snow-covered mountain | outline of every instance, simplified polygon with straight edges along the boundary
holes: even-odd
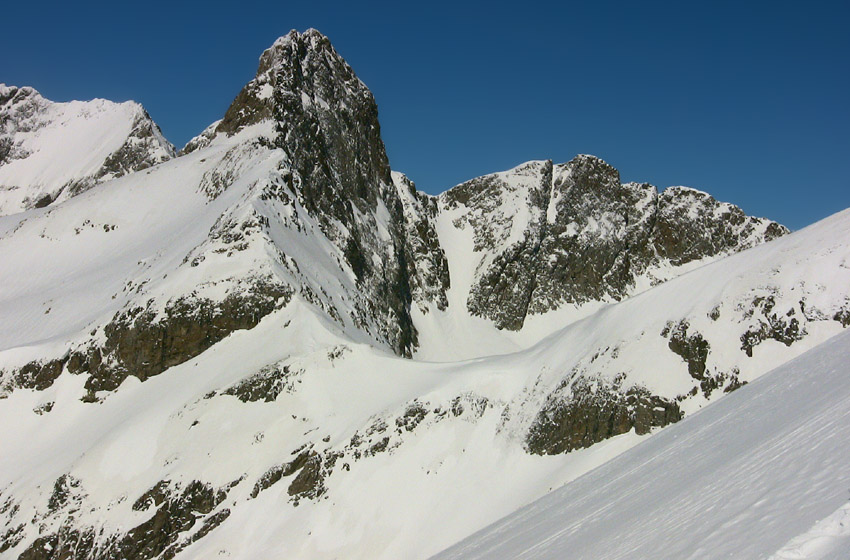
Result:
[[[323,35],[313,30],[283,36],[262,54],[256,77],[244,87],[224,116],[185,146],[180,156],[101,183],[72,198],[0,218],[0,425],[7,426],[0,441],[0,558],[161,558],[182,557],[425,558],[635,445],[640,436],[679,419],[831,337],[850,323],[850,215],[846,211],[796,234],[693,189],[621,183],[615,168],[590,155],[566,163],[534,162],[464,183],[436,197],[420,193],[406,176],[391,171],[382,142],[374,97]]]
[[[419,356],[434,359],[442,357],[467,358],[482,350],[477,343],[465,341],[447,349],[447,340],[459,340],[458,336],[444,337],[443,332],[465,333],[483,331],[478,337],[494,342],[486,353],[501,353],[533,343],[557,326],[584,316],[606,303],[618,301],[703,264],[786,234],[788,229],[770,220],[749,217],[732,204],[718,202],[706,193],[683,187],[670,188],[660,193],[651,184],[621,183],[617,170],[595,156],[580,155],[568,163],[554,165],[551,161],[529,162],[509,171],[480,177],[457,186],[436,197],[438,210],[434,221],[451,270],[450,306],[416,322],[432,324],[429,331],[439,333],[437,339],[423,344]]]
[[[173,146],[165,140],[159,129],[141,105],[133,102],[117,103],[101,99],[84,102],[55,103],[44,98],[34,88],[0,85],[0,215],[6,215],[63,201],[90,188],[94,185],[165,161],[176,155]]]

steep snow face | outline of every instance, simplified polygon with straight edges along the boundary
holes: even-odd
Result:
[[[140,105],[134,102],[116,103],[100,99],[84,102],[53,103],[31,88],[0,85],[0,215],[6,215],[32,208],[43,207],[55,202],[65,200],[90,188],[94,185],[165,161],[175,156],[174,147],[164,139],[159,129]]]
[[[850,428],[850,385],[847,381],[850,333],[844,333],[769,373],[743,389],[631,449],[596,470],[520,510],[434,558],[439,559],[556,559],[568,557],[612,560],[657,557],[706,559],[735,558],[807,559],[846,558],[850,555],[850,532],[847,527],[850,450],[844,438]]]

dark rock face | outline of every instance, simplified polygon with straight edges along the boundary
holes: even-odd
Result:
[[[732,205],[719,203],[707,193],[681,187],[670,187],[659,195],[659,208],[653,240],[653,245],[657,254],[675,266],[706,257],[721,254],[731,249],[742,250],[761,242],[766,242],[788,233],[787,229],[774,222],[768,222],[763,236],[755,236],[755,229],[761,222],[748,216],[741,209]],[[722,211],[722,219],[714,218],[716,209]],[[689,211],[694,218],[687,219]]]
[[[68,369],[73,373],[87,372],[90,376],[86,384],[91,399],[97,391],[116,389],[126,377],[133,375],[142,381],[196,356],[234,331],[253,328],[266,315],[287,304],[293,293],[289,287],[260,281],[250,292],[231,295],[218,303],[203,299],[181,298],[168,304],[164,320],[157,320],[157,314],[152,309],[134,308],[116,317],[104,330],[106,341],[102,348],[91,349],[87,354],[69,362]]]
[[[287,180],[302,206],[320,222],[324,234],[340,249],[363,294],[357,305],[359,312],[355,322],[376,333],[400,355],[410,355],[417,344],[417,334],[409,313],[414,297],[444,302],[448,276],[445,258],[425,213],[407,213],[391,178],[390,169],[380,132],[377,107],[371,93],[322,34],[313,29],[301,34],[294,31],[279,40],[261,56],[257,77],[244,87],[215,129],[215,134],[232,135],[254,124],[271,121],[275,132],[270,144],[285,152],[291,168]],[[428,205],[419,199],[418,206]]]
[[[265,367],[260,371],[223,391],[223,394],[236,396],[241,402],[255,402],[259,401],[272,402],[284,391],[289,392],[293,391],[295,379],[303,372],[291,370],[290,366],[285,364],[273,364]]]
[[[661,336],[669,339],[668,348],[683,359],[687,363],[689,375],[695,380],[699,382],[699,389],[695,386],[690,395],[691,397],[701,390],[705,398],[709,398],[714,391],[722,388],[724,392],[731,392],[746,384],[738,379],[740,372],[737,367],[728,372],[718,371],[716,367],[709,368],[707,365],[711,347],[708,341],[700,333],[693,330],[687,321],[683,320],[677,323],[669,322],[661,332]]]
[[[620,184],[618,171],[596,157],[579,156],[567,164],[555,167],[552,188],[553,220],[549,220],[547,234],[541,244],[541,268],[536,280],[536,288],[530,311],[538,314],[558,307],[564,302],[580,304],[592,300],[621,299],[627,295],[636,275],[643,271],[650,235],[646,230],[651,217],[654,188],[644,184]]]
[[[9,549],[19,545],[24,536],[25,524],[20,524],[10,527],[0,534],[0,553],[2,553]]]
[[[287,490],[288,495],[293,497],[296,501],[301,498],[315,498],[325,493],[324,479],[334,464],[323,465],[323,456],[309,448],[300,452],[293,461],[274,467],[265,473],[257,482],[252,490],[251,497],[255,498],[262,492],[286,477],[294,476]]]
[[[95,182],[118,177],[137,171],[145,169],[162,162],[176,155],[174,148],[163,139],[161,131],[146,111],[142,110],[132,124],[132,132],[120,148],[108,156],[103,165],[94,178]],[[166,154],[159,153],[161,146],[166,146]]]
[[[519,330],[529,314],[550,311],[566,303],[581,304],[590,301],[619,300],[630,295],[637,278],[666,263],[676,267],[695,260],[737,252],[787,233],[787,229],[773,222],[746,216],[739,208],[719,202],[704,193],[683,187],[670,188],[659,194],[653,185],[632,183],[621,184],[617,170],[594,156],[579,156],[568,163],[553,166],[551,162],[531,162],[509,172],[473,179],[441,195],[442,202],[449,210],[463,204],[468,212],[456,225],[467,222],[474,230],[475,250],[493,255],[489,265],[476,277],[467,304],[471,313],[493,320],[499,328]],[[520,218],[504,213],[503,206],[526,203],[529,217],[525,223],[514,222]],[[508,232],[522,227],[523,235],[511,243]],[[518,198],[517,192],[525,189],[525,195]]]
[[[850,305],[838,310],[833,316],[833,320],[838,321],[844,328],[850,326]]]
[[[67,357],[58,359],[45,361],[35,361],[28,363],[12,374],[12,386],[31,389],[40,391],[50,387],[63,371],[64,366],[67,362]]]
[[[15,132],[30,132],[38,127],[36,116],[49,106],[49,102],[40,96],[37,91],[30,87],[0,86],[0,166],[18,159],[23,159],[30,155],[27,151],[15,137]]]
[[[9,144],[14,144],[14,137],[8,136],[13,132],[12,127],[19,131],[28,132],[38,128],[39,124],[34,118],[51,103],[42,97],[36,90],[30,87],[23,87],[9,86],[0,88],[0,129]]]
[[[513,185],[508,177],[499,174],[480,177],[458,186],[441,195],[444,206],[450,210],[462,205],[473,210],[455,222],[456,226],[464,225],[472,228],[475,252],[496,252],[491,264],[481,275],[471,289],[467,304],[470,313],[492,319],[498,327],[514,330],[521,328],[532,301],[536,284],[536,274],[542,261],[541,245],[547,233],[546,214],[551,187],[553,167],[551,162],[528,162],[515,170],[516,179],[525,187],[524,192]],[[529,215],[521,239],[510,245],[510,239],[516,206],[528,209]]]
[[[391,182],[389,165],[380,135],[376,104],[371,93],[334,49],[328,39],[314,29],[301,34],[292,31],[263,53],[256,77],[243,88],[217,127],[216,132],[231,135],[250,125],[271,120],[275,129],[274,144],[289,155],[296,181],[297,191],[307,209],[321,219],[336,218],[346,224],[353,224],[355,209],[364,212],[374,211],[378,200]]]
[[[535,454],[558,454],[590,446],[613,436],[628,432],[633,428],[637,434],[646,434],[654,427],[661,427],[678,421],[683,417],[677,403],[659,397],[640,387],[633,387],[624,391],[614,384],[579,378],[571,386],[567,383],[552,394],[544,407],[538,414],[527,435],[526,444],[528,451]]]
[[[208,146],[215,137],[218,127],[221,122],[220,120],[213,123],[205,129],[202,133],[188,141],[185,146],[178,151],[178,156],[185,155]]]
[[[253,328],[265,316],[288,303],[292,295],[290,287],[258,279],[249,291],[232,294],[220,302],[203,299],[184,297],[168,303],[161,318],[154,309],[138,307],[119,313],[104,329],[105,343],[82,350],[73,350],[60,359],[43,362],[31,362],[11,374],[11,386],[41,390],[49,387],[66,367],[69,373],[90,375],[85,385],[88,392],[85,400],[95,401],[97,391],[113,391],[130,375],[143,381],[198,355],[236,330]]]
[[[754,320],[754,324],[740,336],[741,348],[749,357],[753,357],[753,348],[766,340],[772,339],[789,346],[805,337],[807,333],[798,316],[803,318],[805,311],[805,306],[802,301],[799,306],[792,307],[782,312],[775,309],[776,303],[773,295],[755,297],[746,315]],[[838,313],[835,318],[845,326]]]
[[[698,333],[688,334],[689,325],[685,320],[675,325],[669,324],[661,333],[662,337],[669,337],[668,347],[676,354],[680,356],[688,365],[689,374],[694,378],[700,380],[704,378],[706,370],[706,363],[710,349],[709,343]]]
[[[144,560],[155,558],[170,559],[191,543],[203,537],[227,519],[231,510],[224,508],[212,513],[226,497],[230,487],[217,489],[199,481],[193,481],[184,487],[176,486],[172,487],[164,480],[137,500],[132,509],[143,511],[155,506],[156,510],[151,518],[125,533],[102,539],[97,528],[91,527],[74,528],[73,511],[65,511],[65,503],[53,504],[50,512],[66,513],[67,517],[58,531],[37,538],[18,558],[27,560],[65,560],[85,558],[91,560],[116,560],[130,558]],[[64,476],[56,484],[65,484]]]
[[[434,302],[439,309],[444,310],[447,306],[446,292],[450,287],[450,279],[447,259],[440,243],[434,224],[438,211],[437,199],[417,191],[413,182],[400,173],[393,176],[404,215],[406,254],[412,256],[406,260],[411,287],[411,296],[414,302]]]
[[[208,485],[194,480],[178,493],[174,493],[155,487],[153,500],[157,508],[153,516],[145,522],[132,529],[113,545],[105,558],[154,558],[162,554],[162,558],[171,558],[193,541],[206,534],[226,519],[230,510],[224,509],[211,516],[209,515],[227,496],[227,489],[215,489]],[[178,542],[180,534],[191,529],[198,521],[203,519],[202,526],[188,541]]]
[[[412,431],[424,420],[428,413],[428,410],[424,404],[417,401],[408,405],[403,416],[396,418],[396,425],[398,428],[402,428],[406,431]]]

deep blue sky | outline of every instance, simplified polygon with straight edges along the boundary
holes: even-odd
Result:
[[[647,181],[659,186],[690,185],[742,206],[747,212],[774,218],[796,229],[850,205],[850,2],[802,3],[580,2],[516,2],[509,6],[455,2],[402,3],[230,1],[224,5],[159,2],[57,3],[7,2],[0,12],[0,83],[35,86],[48,98],[59,100],[100,98],[140,101],[178,147],[222,115],[243,84],[253,77],[260,53],[288,30],[314,27],[327,34],[378,100],[383,136],[393,168],[407,173],[424,191],[435,193],[474,176],[505,169],[530,159],[568,160],[580,152],[598,155],[619,169],[623,180]]]

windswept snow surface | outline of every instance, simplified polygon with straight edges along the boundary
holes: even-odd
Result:
[[[780,550],[769,560],[824,560],[831,559],[838,560],[850,557],[850,503],[846,503],[835,512],[817,523],[808,531],[792,539]]]
[[[850,558],[850,446],[846,445],[850,426],[850,332],[845,332],[678,424],[667,429],[588,474],[511,515],[439,555],[434,559],[600,559],[672,558],[681,559],[740,558],[804,559]]]

